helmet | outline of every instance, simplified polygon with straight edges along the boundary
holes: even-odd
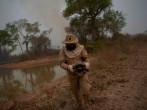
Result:
[[[75,35],[71,34],[67,34],[65,39],[66,40],[61,43],[66,44],[77,43],[78,41],[78,40]]]

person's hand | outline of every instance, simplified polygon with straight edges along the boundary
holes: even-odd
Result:
[[[90,63],[88,62],[84,62],[84,63],[86,67],[86,69],[89,69]]]
[[[74,72],[73,67],[73,65],[68,65],[68,70],[73,73]]]

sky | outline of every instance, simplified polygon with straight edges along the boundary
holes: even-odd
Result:
[[[142,33],[147,30],[147,5],[146,7],[147,3],[147,0],[113,0],[113,6],[115,10],[117,10],[122,11],[125,15],[126,20],[127,24],[127,25],[123,30],[122,32],[127,33],[134,34],[138,33]]]
[[[50,35],[50,38],[52,42],[52,45],[60,46],[62,45],[61,43],[64,39],[66,34],[64,30],[65,27],[68,26],[68,22],[62,15],[62,10],[66,7],[65,0],[0,0],[0,29],[2,29],[4,28],[6,23],[15,21],[21,19],[28,19],[28,21],[32,23],[37,21],[41,24],[41,28],[42,30],[46,30],[52,28],[54,29]],[[112,0],[113,2],[113,6],[114,10],[122,11],[125,14],[127,25],[125,28],[123,28],[122,32],[125,33],[135,34],[145,32],[143,31],[147,30],[147,7],[146,9],[147,0]]]

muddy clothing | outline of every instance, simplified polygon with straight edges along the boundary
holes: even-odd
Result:
[[[68,70],[68,65],[73,65],[80,61],[83,62],[89,62],[89,57],[87,52],[84,47],[85,46],[83,46],[79,44],[77,44],[76,49],[72,51],[68,51],[65,47],[62,48],[59,55],[59,59],[61,68],[65,69],[66,71],[67,69],[67,72],[69,80],[72,90],[73,94],[74,94],[78,104],[81,106],[85,105],[84,104],[83,95],[86,96],[88,96],[89,92],[91,86],[89,82],[87,73],[81,76],[80,77],[76,75]]]

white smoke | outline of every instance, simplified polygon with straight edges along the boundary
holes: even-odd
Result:
[[[53,45],[57,45],[61,46],[61,42],[65,37],[65,33],[64,29],[68,24],[67,20],[66,19],[62,17],[62,13],[61,13],[64,7],[66,6],[65,1],[66,0],[21,0],[21,2],[20,2],[27,15],[28,20],[32,22],[38,21],[41,25],[41,29],[44,30],[51,28],[53,28],[53,30],[51,34],[50,35],[51,40]]]

